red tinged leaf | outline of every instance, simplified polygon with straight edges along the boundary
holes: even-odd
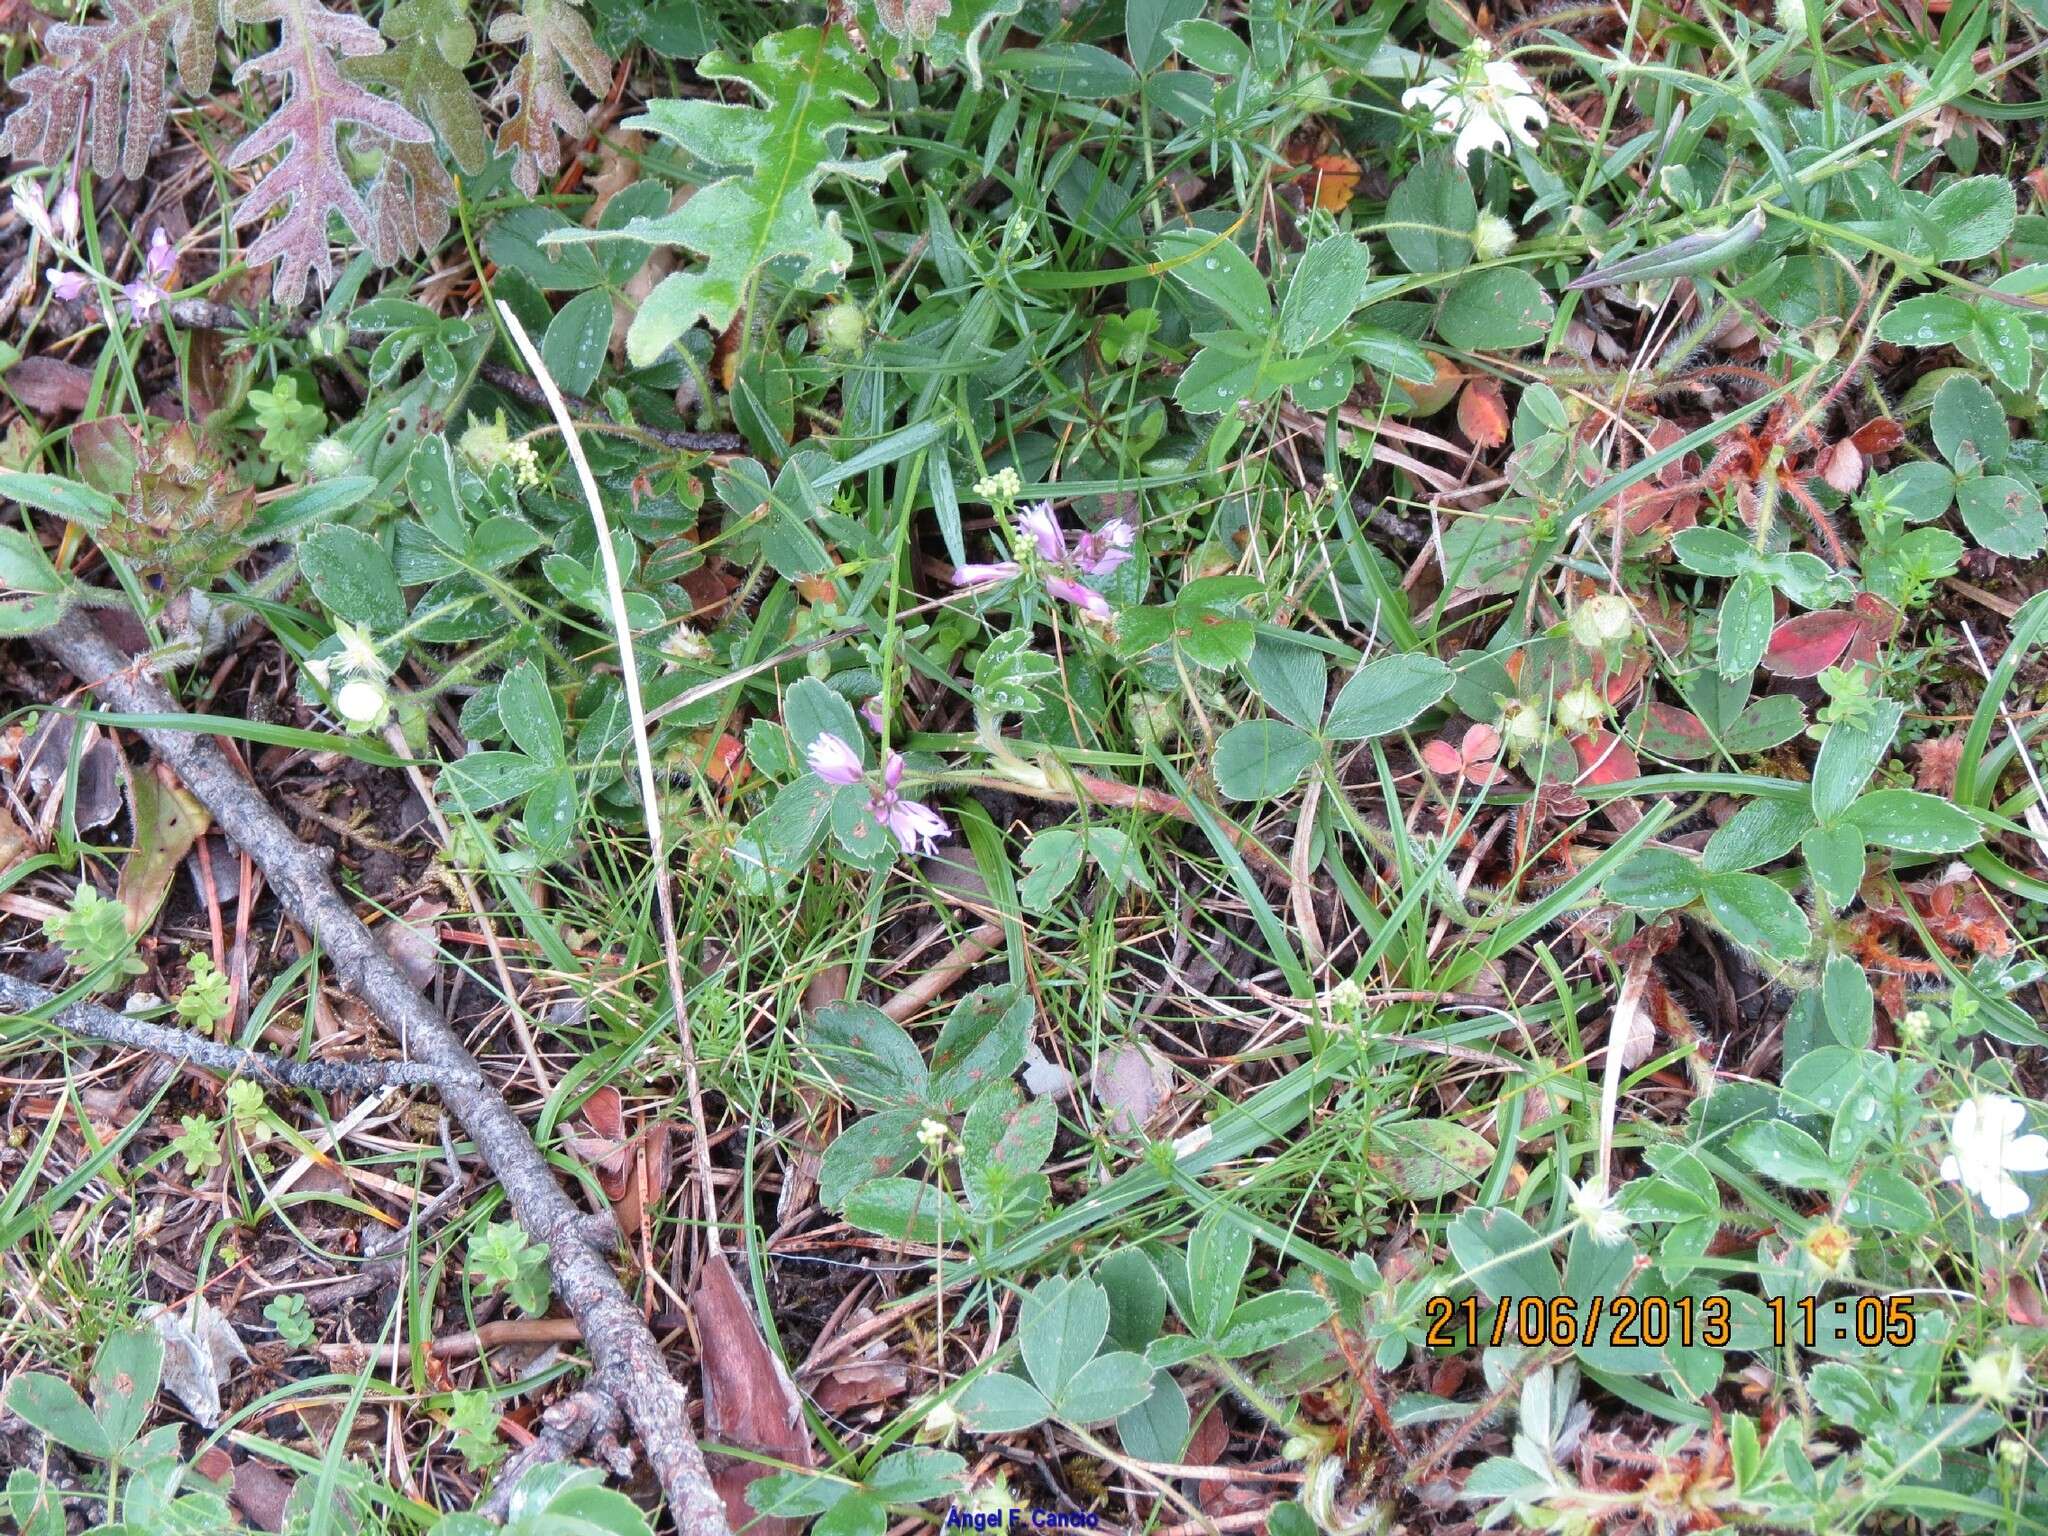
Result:
[[[1822,477],[1831,488],[1845,496],[1852,495],[1862,483],[1866,467],[1864,457],[1852,440],[1846,439],[1834,444],[1821,454],[1820,469]]]
[[[1449,743],[1439,740],[1432,740],[1423,747],[1421,755],[1425,764],[1432,772],[1445,777],[1455,777],[1461,770],[1463,765],[1459,750]]]
[[[1595,730],[1573,738],[1571,743],[1582,769],[1576,784],[1598,786],[1630,781],[1641,776],[1640,766],[1634,753],[1619,737],[1605,730]]]
[[[1853,660],[1867,664],[1875,664],[1880,645],[1897,634],[1902,616],[1882,599],[1868,592],[1858,593],[1852,603],[1852,610],[1857,614],[1863,631],[1851,644],[1848,655]]]
[[[341,158],[341,134],[348,129],[351,152],[433,142],[431,130],[398,104],[376,96],[342,74],[341,60],[378,56],[387,46],[374,28],[356,17],[328,9],[320,0],[239,0],[236,17],[244,23],[278,22],[278,46],[241,64],[233,77],[238,86],[259,75],[283,83],[284,101],[230,152],[225,163],[235,169],[284,151],[239,204],[236,223],[253,224],[283,206],[286,211],[255,240],[245,258],[252,268],[276,262],[271,293],[280,304],[297,305],[314,271],[324,284],[332,280],[333,265],[327,225],[330,213],[338,216],[374,253],[417,241],[417,228],[400,233],[382,223],[394,213],[389,199],[375,211],[359,192]]]
[[[1593,659],[1594,672],[1603,696],[1610,705],[1617,705],[1636,689],[1648,671],[1650,659],[1646,653],[1638,652],[1622,659],[1612,671],[1608,670],[1604,657],[1596,655]]]
[[[24,99],[0,133],[0,154],[55,165],[89,144],[91,167],[102,177],[142,177],[167,121],[166,72],[174,60],[186,95],[202,97],[209,93],[220,14],[214,0],[107,0],[105,20],[84,25],[52,24],[43,38],[44,63],[8,82]]]
[[[1457,411],[1458,427],[1472,446],[1484,449],[1498,447],[1508,439],[1509,418],[1500,384],[1493,379],[1481,377],[1468,381],[1460,394]]]
[[[1799,615],[1778,625],[1771,635],[1762,661],[1765,668],[1779,676],[1811,678],[1838,662],[1865,630],[1861,619],[1852,611],[1830,610]]]
[[[1670,705],[1651,703],[1638,742],[1644,749],[1660,756],[1683,760],[1707,758],[1713,754],[1713,743],[1704,723],[1692,712]]]
[[[1880,417],[1866,423],[1852,434],[1849,440],[1863,456],[1867,458],[1890,452],[1902,445],[1905,440],[1904,431],[1896,421],[1886,417]]]

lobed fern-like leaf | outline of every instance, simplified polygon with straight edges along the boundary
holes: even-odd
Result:
[[[398,0],[382,16],[381,31],[393,44],[386,52],[348,60],[344,71],[353,78],[380,85],[417,117],[431,124],[454,162],[467,174],[479,175],[489,161],[489,138],[478,98],[462,72],[473,57],[478,37],[463,0]]]
[[[167,116],[166,75],[173,60],[186,93],[203,95],[211,81],[219,23],[218,0],[107,0],[107,19],[83,25],[55,24],[45,34],[47,62],[27,71],[10,84],[25,98],[0,131],[0,153],[50,163],[72,152],[83,139],[97,175],[139,177],[162,136]]]
[[[364,195],[371,214],[371,231],[365,242],[375,262],[388,267],[408,257],[424,255],[437,248],[450,229],[457,194],[454,182],[431,144],[385,142],[383,163]]]
[[[328,216],[335,213],[371,251],[399,249],[399,233],[383,221],[394,216],[389,200],[374,209],[358,190],[341,158],[341,132],[368,130],[379,139],[356,138],[354,144],[428,145],[433,132],[402,106],[375,95],[342,73],[341,61],[380,54],[386,46],[375,30],[359,19],[329,9],[318,0],[238,0],[236,18],[247,23],[278,22],[278,46],[240,66],[235,75],[237,84],[257,75],[283,81],[286,96],[272,116],[236,145],[226,160],[230,167],[246,166],[284,148],[285,152],[244,198],[235,216],[238,224],[254,224],[283,205],[286,211],[263,231],[247,253],[252,267],[275,261],[272,296],[282,303],[297,303],[315,270],[324,284],[333,278],[333,259],[328,236]]]
[[[596,44],[588,24],[574,0],[524,0],[518,12],[494,18],[489,35],[494,42],[524,45],[521,56],[499,97],[514,108],[499,127],[497,149],[515,154],[512,181],[529,197],[537,194],[543,177],[553,177],[563,166],[559,135],[582,136],[588,120],[571,95],[563,75],[567,69],[593,94],[605,93],[612,61]]]
[[[708,260],[703,270],[673,273],[650,294],[629,328],[628,353],[636,366],[647,366],[699,319],[720,330],[738,314],[748,284],[770,263],[791,262],[805,282],[848,269],[854,253],[839,229],[838,214],[817,208],[813,194],[828,174],[879,182],[902,160],[901,151],[868,161],[842,158],[849,133],[873,129],[853,108],[874,106],[877,92],[842,34],[804,26],[762,38],[748,63],[714,51],[696,65],[703,80],[742,82],[761,103],[757,106],[702,100],[657,100],[625,127],[656,132],[708,165],[736,172],[699,189],[678,209],[662,217],[636,219],[614,233],[562,229],[547,237],[549,244],[603,238],[680,245]]]

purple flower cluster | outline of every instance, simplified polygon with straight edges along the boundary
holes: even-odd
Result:
[[[1112,607],[1101,594],[1083,585],[1076,576],[1102,577],[1113,573],[1130,558],[1135,541],[1135,526],[1120,517],[1069,542],[1049,502],[1041,501],[1021,511],[1019,521],[1045,567],[1040,578],[1047,594],[1071,605],[1086,618],[1104,622],[1112,616]],[[1023,567],[1018,560],[967,564],[956,568],[951,579],[955,586],[975,586],[1007,581],[1022,574]]]
[[[948,830],[942,817],[926,805],[903,798],[899,792],[905,769],[904,758],[893,750],[887,754],[882,771],[882,793],[871,797],[867,809],[874,822],[894,836],[904,852],[931,852]],[[859,752],[837,735],[822,732],[806,747],[806,757],[812,771],[823,781],[836,787],[863,783],[865,772]]]
[[[154,319],[158,311],[169,299],[178,264],[177,253],[164,230],[159,227],[153,232],[142,275],[121,286],[120,292],[129,314],[136,322],[146,324]],[[83,272],[52,267],[47,275],[52,294],[64,303],[78,303],[91,292],[93,279]]]

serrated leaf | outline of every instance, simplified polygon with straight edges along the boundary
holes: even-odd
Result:
[[[929,1244],[957,1240],[968,1228],[968,1219],[953,1196],[933,1185],[902,1177],[887,1177],[870,1181],[855,1188],[847,1198],[844,1219],[858,1228],[893,1240]]]
[[[1116,1351],[1090,1360],[1054,1398],[1054,1410],[1061,1419],[1084,1426],[1102,1423],[1143,1404],[1152,1391],[1153,1369],[1140,1354]]]
[[[1862,795],[1846,810],[1845,820],[1859,829],[1868,842],[1885,848],[1923,854],[1951,854],[1964,852],[1981,841],[1981,827],[1964,809],[1935,795],[1903,789],[1886,789]]]
[[[658,99],[624,127],[658,134],[707,164],[736,171],[697,190],[681,208],[659,218],[637,219],[611,237],[682,247],[708,259],[701,270],[672,273],[647,297],[628,334],[628,356],[636,367],[648,366],[699,319],[718,330],[731,323],[749,279],[771,262],[791,261],[804,282],[847,270],[853,250],[840,231],[838,215],[816,207],[813,194],[828,175],[878,182],[897,165],[901,151],[868,161],[844,158],[847,136],[878,127],[853,111],[875,104],[875,89],[840,31],[803,27],[769,35],[757,43],[750,63],[717,50],[696,65],[700,79],[742,83],[760,104]],[[551,240],[593,238],[590,232],[559,231]]]
[[[1777,1182],[1793,1186],[1831,1190],[1841,1187],[1842,1176],[1834,1169],[1824,1149],[1812,1136],[1783,1120],[1764,1120],[1739,1128],[1729,1138],[1732,1149],[1755,1170]]]
[[[524,45],[516,65],[497,98],[515,107],[498,128],[497,149],[516,155],[511,179],[529,197],[537,195],[542,178],[557,175],[562,165],[560,135],[579,137],[587,131],[587,117],[572,98],[564,75],[572,75],[594,94],[602,95],[609,89],[611,60],[599,49],[575,0],[525,0],[518,12],[494,18],[488,34],[493,42]]]
[[[1356,309],[1370,274],[1370,257],[1365,243],[1348,233],[1327,237],[1304,252],[1292,271],[1280,310],[1280,342],[1287,351],[1299,353],[1335,334]]]
[[[1273,1349],[1321,1326],[1331,1315],[1330,1305],[1312,1291],[1280,1289],[1254,1297],[1234,1309],[1218,1340],[1218,1353],[1226,1359],[1236,1359]]]
[[[1040,689],[1058,677],[1056,661],[1032,649],[1033,637],[1029,629],[1016,629],[994,637],[975,662],[973,670],[974,701],[978,710],[985,713],[1034,713],[1045,706],[1046,699]]]
[[[924,1117],[922,1109],[889,1110],[862,1118],[846,1128],[826,1150],[821,1160],[818,1177],[819,1199],[827,1210],[840,1211],[854,1190],[871,1180],[898,1175],[922,1153],[915,1134]]]
[[[1252,1251],[1252,1237],[1243,1225],[1220,1211],[1213,1211],[1201,1220],[1189,1237],[1186,1256],[1189,1312],[1184,1319],[1192,1332],[1203,1338],[1215,1338],[1235,1309],[1243,1278],[1249,1265]]]
[[[1812,885],[1817,896],[1833,910],[1844,909],[1856,895],[1865,871],[1866,858],[1865,837],[1855,825],[1844,823],[1827,827],[1815,827],[1804,836],[1801,849]]]
[[[954,1403],[968,1427],[978,1434],[1011,1433],[1031,1428],[1051,1415],[1051,1405],[1038,1389],[1017,1375],[1006,1372],[994,1372],[978,1378],[964,1389]]]
[[[205,96],[212,78],[219,21],[218,0],[107,0],[105,20],[82,25],[57,22],[43,34],[44,62],[7,83],[25,100],[8,118],[0,139],[0,154],[56,165],[84,143],[94,172],[103,177],[142,177],[167,122],[166,73],[174,61],[186,95]]]
[[[1171,277],[1215,306],[1238,331],[1261,337],[1271,324],[1271,308],[1266,282],[1251,260],[1228,235],[1199,230],[1177,230],[1159,236],[1153,249]]]
[[[280,304],[297,305],[315,271],[324,285],[334,277],[327,219],[336,215],[372,250],[394,246],[396,238],[358,191],[341,158],[341,135],[348,131],[354,153],[364,148],[365,135],[374,135],[376,146],[431,143],[431,130],[401,106],[376,96],[342,73],[342,61],[381,54],[387,45],[369,24],[312,0],[238,0],[233,14],[240,23],[278,23],[277,46],[243,63],[233,75],[238,86],[262,77],[279,83],[284,100],[225,157],[228,168],[246,167],[283,149],[284,154],[243,198],[235,215],[237,225],[257,224],[282,206],[285,211],[260,234],[244,258],[252,268],[275,262],[271,294]]]

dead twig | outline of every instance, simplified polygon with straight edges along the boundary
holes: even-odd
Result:
[[[149,1022],[90,1002],[78,1001],[45,1016],[42,1011],[59,1002],[61,995],[10,976],[0,975],[0,1005],[16,1015],[39,1015],[73,1035],[186,1062],[219,1074],[248,1077],[300,1091],[361,1093],[396,1086],[473,1086],[481,1082],[480,1073],[413,1061],[299,1060],[227,1045],[182,1028]]]
[[[340,984],[362,999],[415,1059],[451,1072],[440,1095],[495,1176],[524,1232],[546,1244],[555,1292],[576,1319],[593,1360],[598,1385],[619,1398],[685,1536],[729,1536],[729,1525],[690,1427],[687,1396],[597,1241],[595,1226],[563,1190],[522,1122],[483,1075],[455,1033],[367,929],[330,880],[331,860],[298,840],[257,789],[234,768],[211,737],[158,725],[138,732],[212,814],[219,829],[258,865],[283,906],[320,943]],[[36,641],[118,711],[177,718],[185,712],[168,690],[102,634],[91,611],[75,611]]]
[[[946,956],[884,1004],[881,1012],[900,1024],[915,1016],[944,993],[968,971],[1002,942],[1004,929],[1000,922],[991,921],[983,924],[964,937]]]
[[[694,1163],[700,1190],[703,1230],[711,1255],[721,1252],[716,1187],[709,1155],[708,1126],[702,1105],[699,1070],[682,971],[670,867],[664,835],[647,712],[642,698],[631,623],[608,517],[566,401],[511,306],[499,300],[499,312],[558,425],[593,522],[621,665],[620,674],[632,732],[644,820],[648,836],[665,970],[673,1019],[681,1048],[687,1100],[692,1118]]]

